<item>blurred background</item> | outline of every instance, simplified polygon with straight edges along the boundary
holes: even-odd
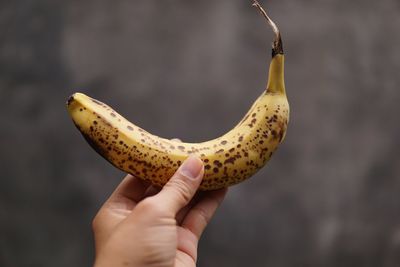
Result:
[[[111,105],[135,123],[155,134],[169,138],[177,137],[187,141],[203,141],[223,134],[238,122],[265,86],[270,55],[270,44],[273,34],[261,16],[251,6],[249,0],[162,0],[75,0],[65,1],[43,0],[0,0],[0,266],[91,266],[94,257],[91,221],[96,212],[124,175],[105,161],[90,148],[73,125],[65,110],[65,101],[74,91],[80,91]],[[283,266],[400,266],[400,122],[398,117],[400,113],[400,2],[396,0],[317,1],[313,0],[261,0],[281,29],[286,55],[286,85],[291,108],[291,120],[286,140],[267,166],[251,179],[231,189],[226,199],[201,240],[198,266]]]

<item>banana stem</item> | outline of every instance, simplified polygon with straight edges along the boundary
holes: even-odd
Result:
[[[271,19],[268,15],[264,8],[263,8],[257,0],[251,0],[253,4],[252,5],[257,8],[267,21],[270,26],[271,26],[275,36],[274,40],[272,44],[272,57],[273,57],[278,54],[284,54],[283,49],[283,44],[281,39],[281,35],[279,30],[277,26]]]
[[[269,72],[269,76],[267,85],[266,90],[267,93],[278,94],[285,94],[284,72],[284,55],[282,54],[276,54],[272,59],[270,65]]]

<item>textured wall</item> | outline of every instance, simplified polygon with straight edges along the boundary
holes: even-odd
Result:
[[[247,0],[162,0],[75,0],[65,1],[43,0],[0,0],[0,7],[0,252],[0,266],[90,266],[93,259],[91,220],[99,207],[118,183],[123,175],[93,152],[81,137],[68,118],[64,104],[67,97],[77,89],[108,103],[137,124],[156,134],[171,138],[178,137],[187,141],[199,141],[215,137],[225,132],[238,121],[265,85],[272,33]],[[292,112],[291,122],[286,140],[267,167],[250,180],[233,188],[201,241],[199,266],[283,266],[400,266],[400,122],[400,74],[400,2],[396,0],[357,0],[347,1],[323,0],[271,0],[263,1],[283,32],[286,52],[286,84]]]

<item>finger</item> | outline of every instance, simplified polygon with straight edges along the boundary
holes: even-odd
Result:
[[[154,185],[150,185],[147,189],[145,193],[144,194],[144,198],[150,197],[155,195],[161,191],[161,187]]]
[[[193,197],[199,186],[203,177],[204,169],[202,161],[198,158],[194,156],[190,156],[179,168],[177,172],[175,173],[158,194],[154,196],[156,202],[160,203],[164,210],[173,214],[174,218],[180,209],[187,205]]]
[[[177,225],[181,225],[181,224],[186,216],[189,212],[194,206],[198,201],[199,195],[200,194],[196,193],[192,200],[189,203],[189,204],[184,207],[177,213],[176,218]]]
[[[195,266],[197,259],[198,243],[198,239],[193,233],[186,229],[178,226],[177,231],[178,238],[177,242],[177,246],[176,261],[177,262],[176,266]]]
[[[187,215],[184,219],[182,223],[182,227],[186,228],[194,234],[199,238],[212,217],[224,198],[226,194],[227,190],[226,188],[218,190],[204,193],[198,203],[189,211]]]
[[[139,202],[143,197],[145,192],[149,186],[150,184],[147,182],[139,178],[135,177],[131,175],[127,175],[111,195],[107,201],[109,203],[116,202],[120,202],[122,197],[122,199],[127,199],[135,203]]]
[[[208,192],[198,191],[189,203],[189,204],[184,207],[177,213],[176,217],[177,225],[181,225],[184,219],[192,208],[197,204],[202,197],[203,193],[204,194]]]

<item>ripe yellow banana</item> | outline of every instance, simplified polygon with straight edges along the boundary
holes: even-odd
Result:
[[[130,122],[107,105],[80,93],[76,93],[69,98],[67,102],[68,111],[77,127],[91,146],[101,155],[116,167],[126,172],[160,186],[164,185],[188,156],[194,154],[201,158],[205,166],[205,173],[200,190],[213,190],[229,186],[240,182],[250,177],[267,163],[285,136],[289,118],[289,106],[285,92],[284,79],[284,58],[281,38],[278,28],[269,18],[258,2],[254,0],[254,5],[258,8],[272,27],[276,35],[273,45],[267,88],[255,102],[245,116],[231,131],[216,139],[200,143],[186,143],[162,138],[151,134]]]

